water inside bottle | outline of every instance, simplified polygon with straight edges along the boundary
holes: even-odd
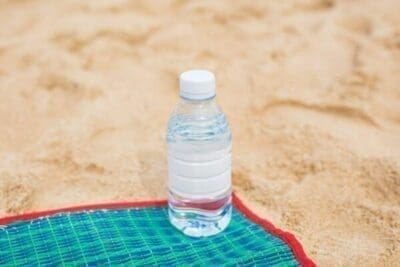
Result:
[[[167,137],[169,160],[179,154],[184,160],[207,162],[207,160],[214,160],[209,155],[221,155],[229,157],[229,179],[230,181],[230,156],[231,134],[228,123],[224,115],[219,109],[215,109],[216,103],[211,102],[210,106],[215,108],[211,112],[207,112],[207,106],[203,107],[203,112],[191,114],[178,114],[171,117],[168,126]],[[189,236],[197,237],[214,235],[224,230],[229,223],[231,216],[231,190],[229,181],[228,188],[223,191],[217,192],[213,194],[205,194],[206,198],[200,195],[180,194],[176,192],[171,187],[169,193],[169,215],[171,223],[178,229]],[[217,175],[220,173],[215,173],[210,176]]]

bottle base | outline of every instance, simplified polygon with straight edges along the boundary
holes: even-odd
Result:
[[[230,223],[232,210],[230,192],[229,194],[215,200],[211,200],[199,202],[191,203],[188,200],[184,201],[171,194],[170,194],[168,214],[170,222],[173,226],[184,234],[191,237],[206,237],[218,234],[224,230]],[[221,203],[222,205],[216,207],[216,203]],[[199,206],[202,206],[201,210]]]
[[[215,235],[223,231],[228,226],[231,219],[231,206],[223,217],[216,220],[203,220],[199,218],[189,219],[183,218],[185,219],[180,219],[175,216],[173,211],[169,210],[169,218],[172,225],[177,229],[183,233],[188,236],[195,237],[206,237],[210,236]]]

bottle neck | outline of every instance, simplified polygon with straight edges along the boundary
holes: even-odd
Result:
[[[188,99],[183,97],[180,97],[181,101],[181,103],[188,105],[196,105],[194,106],[201,105],[210,105],[215,103],[215,96],[213,96],[213,97],[205,99],[197,100]]]
[[[203,114],[218,113],[221,111],[220,110],[214,96],[214,97],[206,99],[200,100],[192,100],[184,98],[181,97],[181,98],[180,102],[175,111],[177,113],[192,113]]]

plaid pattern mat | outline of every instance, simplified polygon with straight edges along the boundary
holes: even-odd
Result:
[[[11,266],[34,266],[77,265],[92,266],[107,265],[152,266],[217,266],[221,265],[232,266],[289,266],[312,265],[312,261],[307,262],[301,257],[296,258],[295,251],[281,238],[269,232],[262,226],[250,219],[239,209],[234,197],[234,205],[231,223],[223,233],[211,237],[196,239],[185,236],[173,228],[169,223],[167,217],[167,209],[164,202],[155,203],[130,207],[116,207],[104,209],[92,208],[84,211],[60,212],[55,212],[51,215],[36,218],[34,213],[25,218],[21,217],[0,219],[0,265]]]

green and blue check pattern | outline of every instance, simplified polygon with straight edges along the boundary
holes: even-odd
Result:
[[[299,265],[287,244],[277,237],[267,232],[259,225],[249,220],[237,209],[233,208],[232,220],[228,228],[222,233],[212,237],[196,239],[185,236],[173,228],[167,220],[167,207],[148,207],[146,208],[102,209],[83,212],[61,213],[46,217],[25,221],[14,222],[4,226],[0,226],[0,266],[62,266],[66,265],[81,266],[106,266],[115,265],[138,266],[269,266],[295,266]]]

